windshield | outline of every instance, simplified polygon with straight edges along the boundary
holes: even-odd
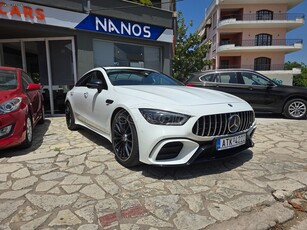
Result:
[[[108,69],[110,70],[106,70],[106,71],[111,82],[114,86],[123,85],[183,85],[183,84],[176,80],[164,74],[148,70],[122,69]]]
[[[15,73],[16,72],[0,70],[0,91],[15,89],[17,88],[17,77]]]

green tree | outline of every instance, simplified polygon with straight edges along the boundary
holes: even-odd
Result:
[[[193,25],[191,20],[188,27],[185,23],[182,12],[179,12],[177,18],[177,27],[176,31],[177,31],[176,37],[175,52],[172,63],[173,75],[175,78],[181,81],[185,81],[190,73],[202,70],[204,66],[210,64],[211,62],[204,59],[205,55],[211,44],[209,43],[202,45],[201,46],[202,38],[197,32],[197,31],[188,35],[187,34],[188,29]]]
[[[291,62],[287,61],[289,62],[285,63],[285,70],[292,70],[294,68],[300,68],[301,70],[301,74],[297,75],[294,75],[293,80],[293,84],[294,86],[307,87],[307,68],[306,64],[302,63],[295,62]]]
[[[146,5],[152,5],[152,4],[151,0],[131,0],[134,2],[140,3]]]

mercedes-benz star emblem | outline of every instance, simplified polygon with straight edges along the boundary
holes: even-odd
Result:
[[[229,117],[228,122],[228,129],[230,133],[234,133],[237,132],[240,126],[241,120],[240,122],[240,117],[237,115],[233,115]]]

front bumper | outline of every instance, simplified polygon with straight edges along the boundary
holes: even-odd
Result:
[[[11,113],[5,114],[0,115],[0,129],[4,129],[6,127],[10,126],[12,127],[10,131],[6,134],[2,136],[0,136],[0,149],[4,149],[15,146],[20,144],[24,141],[26,136],[25,125],[25,112],[22,110],[18,110],[16,111]]]
[[[209,141],[198,141],[190,139],[182,139],[184,138],[176,139],[166,139],[159,142],[155,147],[151,153],[148,159],[151,164],[162,166],[178,166],[189,165],[193,163],[197,163],[219,159],[224,158],[235,155],[249,148],[255,146],[252,138],[256,128],[256,125],[253,125],[248,131],[240,133],[237,135],[244,133],[246,134],[246,140],[245,144],[236,147],[218,151],[216,147],[216,140],[220,137],[216,137]]]

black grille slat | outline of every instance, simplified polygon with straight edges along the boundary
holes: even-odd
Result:
[[[192,130],[194,134],[198,135],[199,136],[218,136],[223,135],[232,134],[228,129],[228,121],[231,116],[236,114],[240,117],[241,123],[237,132],[240,132],[248,129],[253,123],[255,119],[253,111],[242,111],[244,112],[228,113],[222,114],[208,115],[200,117],[195,124]]]

